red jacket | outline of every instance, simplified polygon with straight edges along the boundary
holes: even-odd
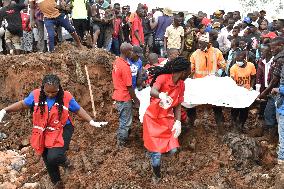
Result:
[[[46,103],[45,110],[42,116],[40,110],[39,104],[40,89],[33,90],[34,98],[34,103],[35,103],[33,115],[33,124],[32,135],[30,141],[31,145],[34,149],[37,154],[39,155],[43,154],[44,148],[62,147],[64,146],[63,133],[63,128],[69,118],[69,102],[73,97],[69,92],[65,91],[64,92],[63,102],[64,104],[61,117],[59,120],[58,107],[57,109],[58,104],[56,102],[49,111]]]

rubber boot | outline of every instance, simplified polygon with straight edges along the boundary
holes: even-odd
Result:
[[[160,182],[161,178],[161,167],[159,166],[152,166],[154,175],[152,179],[153,179],[154,184],[156,184]]]

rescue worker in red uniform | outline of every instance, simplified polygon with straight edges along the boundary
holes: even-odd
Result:
[[[91,126],[100,127],[108,123],[104,122],[94,122],[92,118],[87,113],[75,100],[69,92],[63,90],[60,83],[60,79],[55,75],[46,75],[43,79],[41,88],[33,91],[23,100],[15,103],[5,108],[0,111],[0,122],[1,122],[6,113],[15,112],[24,109],[33,108],[33,127],[30,142],[31,145],[37,154],[42,156],[44,162],[51,180],[55,188],[64,188],[64,185],[61,180],[59,166],[61,166],[66,169],[71,167],[70,161],[66,158],[65,153],[69,147],[74,128],[70,118],[69,111],[76,113],[80,117],[84,120],[89,122]]]
[[[153,180],[156,182],[160,181],[161,175],[160,166],[162,153],[166,153],[168,152],[172,154],[176,152],[179,145],[178,139],[177,139],[181,132],[181,104],[184,99],[184,94],[185,86],[184,81],[190,73],[190,66],[189,61],[182,57],[177,58],[168,62],[162,67],[149,68],[149,72],[154,77],[150,85],[152,87],[150,92],[151,96],[150,104],[145,113],[143,120],[143,139],[145,148],[150,152],[151,162],[154,174]]]

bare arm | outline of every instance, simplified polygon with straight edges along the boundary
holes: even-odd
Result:
[[[137,79],[137,87],[143,86],[142,85],[143,81],[142,76],[142,70],[140,70],[139,72],[138,70]],[[143,68],[142,67],[142,69],[143,69]]]
[[[142,45],[142,40],[141,40],[137,29],[135,32],[134,30],[134,34],[137,39],[138,40],[140,45]]]
[[[174,107],[174,112],[175,120],[176,120],[180,121],[181,119],[181,104],[177,105],[179,106]]]
[[[150,20],[150,26],[153,31],[157,26],[158,24],[158,21],[155,21],[155,18],[152,18],[151,22]]]
[[[274,87],[275,88],[280,79],[279,77],[273,76],[273,77],[268,86],[259,96],[260,99],[264,99],[271,91]]]
[[[150,94],[152,97],[159,98],[159,93],[160,93],[158,89],[157,88],[153,86],[151,89]]]
[[[85,110],[81,107],[79,110],[79,111],[76,112],[77,115],[85,121],[89,122],[88,123],[92,120],[93,120]]]
[[[128,86],[127,89],[129,92],[131,97],[134,102],[134,106],[138,108],[139,108],[140,103],[139,100],[136,95],[132,87],[133,86]]]
[[[181,46],[180,53],[182,53],[184,49],[184,36],[181,36]]]
[[[97,17],[97,12],[96,5],[93,5],[91,8],[91,12],[92,20],[94,21],[101,22],[102,20],[98,18]]]
[[[25,109],[29,109],[29,106],[25,105],[24,101],[23,100],[18,102],[17,102],[3,109],[7,112],[7,113],[20,111],[21,110]]]
[[[35,1],[31,1],[29,2],[30,6],[30,17],[31,27],[34,27],[35,25]]]
[[[253,88],[255,86],[256,82],[256,75],[252,75],[251,78],[250,87]]]
[[[165,37],[164,38],[164,49],[167,50],[167,39],[169,38]]]

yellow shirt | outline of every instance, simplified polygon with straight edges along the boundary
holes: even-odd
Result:
[[[164,36],[167,38],[167,48],[170,49],[170,48],[181,49],[181,37],[184,37],[184,30],[182,26],[180,26],[176,28],[172,25],[171,25],[166,28],[166,31]]]
[[[86,0],[73,0],[72,18],[75,19],[87,19],[88,16],[86,6]]]

